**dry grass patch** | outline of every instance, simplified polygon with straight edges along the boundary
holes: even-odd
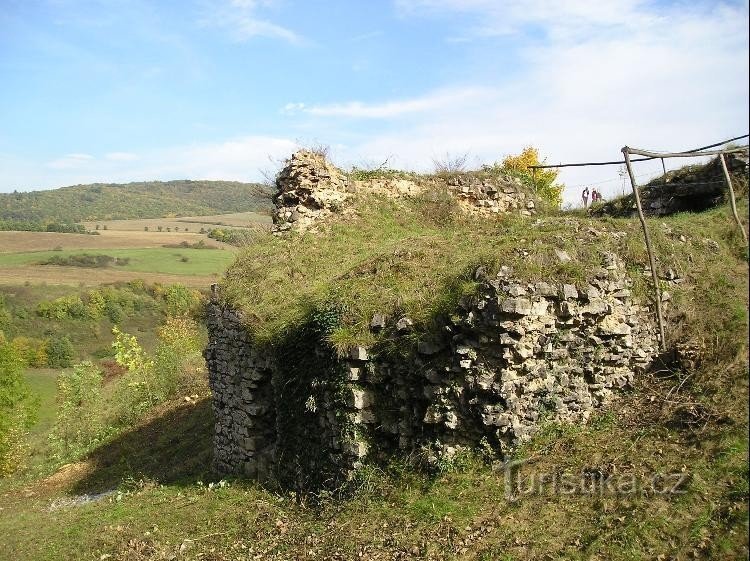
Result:
[[[32,265],[26,266],[0,269],[0,284],[7,285],[19,285],[23,283],[77,286],[97,286],[101,284],[130,281],[140,279],[149,284],[160,283],[164,285],[180,283],[193,288],[205,289],[219,280],[219,274],[208,276],[196,276],[154,273],[109,269],[83,269],[78,267],[39,266]]]
[[[207,245],[232,249],[232,246],[210,239],[206,235],[188,232],[146,232],[141,230],[101,230],[99,235],[76,234],[41,232],[0,231],[0,253],[8,253],[34,251],[48,251],[59,247],[65,250],[80,249],[119,249],[142,248],[155,248],[171,244],[179,244],[184,241],[192,245],[202,239]]]

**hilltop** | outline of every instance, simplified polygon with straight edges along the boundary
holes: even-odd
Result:
[[[654,305],[642,232],[638,220],[549,209],[529,185],[487,170],[419,176],[390,172],[346,174],[316,158],[298,157],[280,177],[272,231],[258,232],[228,269],[207,307],[209,392],[203,370],[187,369],[198,390],[181,382],[161,402],[127,426],[75,453],[0,485],[1,553],[19,559],[97,558],[104,559],[433,559],[747,559],[748,511],[747,251],[727,205],[647,218],[656,255],[666,321],[666,354],[651,349]],[[277,475],[293,485],[332,474],[320,450],[358,456],[359,466],[342,485],[309,492],[247,480],[268,468],[259,464],[268,441],[275,445]],[[652,368],[620,375],[633,355],[653,359]],[[748,198],[742,190],[737,203],[746,227]],[[238,457],[255,470],[232,476]],[[76,420],[98,410],[76,405]],[[224,477],[210,466],[225,461]],[[483,434],[478,447],[465,445]],[[123,406],[115,391],[112,406]]]
[[[206,215],[263,210],[269,209],[271,193],[268,187],[255,183],[245,183],[230,181],[176,180],[167,182],[158,181],[134,182],[125,184],[103,183],[70,186],[46,191],[18,192],[0,195],[0,222],[59,223],[70,223],[93,220],[137,219],[170,216]]]

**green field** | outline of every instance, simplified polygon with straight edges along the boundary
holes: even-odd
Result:
[[[47,450],[47,438],[55,422],[56,408],[57,377],[61,370],[45,368],[26,369],[24,377],[32,393],[38,401],[38,416],[35,424],[30,428],[29,451],[28,464],[37,465],[44,461]]]
[[[0,254],[0,267],[10,268],[38,264],[55,256],[64,258],[73,255],[87,254],[96,255],[106,255],[120,259],[130,259],[126,265],[116,265],[111,269],[138,272],[172,274],[192,276],[222,273],[227,268],[234,258],[234,253],[227,250],[215,250],[180,248],[139,248],[137,249],[109,249],[105,251],[75,250],[22,252],[6,254]],[[54,275],[55,265],[49,265],[50,273]],[[82,268],[82,273],[87,269]]]

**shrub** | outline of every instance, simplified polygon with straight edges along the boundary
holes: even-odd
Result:
[[[517,156],[510,155],[504,158],[501,164],[496,164],[485,169],[492,171],[497,171],[520,179],[527,187],[534,189],[539,199],[545,202],[554,208],[561,208],[564,185],[555,183],[558,175],[558,169],[537,169],[534,174],[527,166],[542,165],[545,161],[540,161],[537,149],[529,145]]]
[[[90,450],[104,437],[104,425],[102,417],[102,394],[101,390],[102,374],[98,368],[89,361],[75,365],[72,371],[61,374],[58,378],[58,408],[56,420],[50,439],[55,456],[59,458],[67,458],[80,455]]]
[[[20,336],[12,340],[11,345],[16,351],[25,365],[33,367],[43,367],[48,364],[46,348],[46,342],[42,340],[30,337]]]
[[[23,455],[26,431],[34,420],[34,405],[30,398],[30,393],[22,375],[23,367],[23,360],[16,349],[9,343],[0,341],[0,477],[10,474],[20,466]]]
[[[468,153],[456,156],[452,156],[447,152],[444,158],[433,158],[433,163],[436,174],[445,174],[460,173],[466,170],[466,164],[468,157]]]
[[[111,300],[107,300],[105,304],[105,314],[113,324],[117,324],[121,323],[124,317],[124,312],[122,306],[118,302]]]
[[[201,295],[179,283],[170,285],[165,288],[163,297],[165,302],[166,314],[169,316],[179,316],[186,315],[192,312],[199,302]]]
[[[178,389],[192,388],[198,384],[198,374],[203,372],[201,350],[203,345],[195,322],[187,318],[170,318],[159,330],[160,341],[152,359],[147,355],[135,337],[113,328],[115,339],[113,346],[117,363],[128,371],[118,380],[114,393],[114,401],[110,408],[115,423],[127,425],[135,421],[152,406],[174,395]]]
[[[57,336],[48,340],[46,344],[47,362],[50,367],[57,368],[66,368],[71,366],[74,352],[73,346],[70,340],[67,336]]]
[[[61,297],[51,301],[42,301],[37,306],[37,315],[50,319],[61,320],[70,317],[77,318],[86,317],[86,307],[80,297],[76,295],[70,295]]]

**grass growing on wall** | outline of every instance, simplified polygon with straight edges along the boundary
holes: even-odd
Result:
[[[635,292],[645,300],[649,297],[647,270],[648,261],[639,222],[621,219],[594,219],[562,215],[531,217],[507,215],[491,219],[458,218],[456,208],[443,198],[426,196],[402,202],[380,199],[361,200],[355,217],[332,223],[322,234],[299,234],[279,239],[270,235],[243,251],[227,272],[221,286],[225,300],[245,310],[250,329],[258,341],[270,341],[291,326],[298,325],[314,307],[331,303],[343,309],[341,326],[330,335],[333,342],[342,349],[350,345],[374,342],[368,326],[374,312],[397,318],[404,314],[421,326],[426,328],[437,314],[452,309],[460,297],[475,290],[474,272],[481,264],[492,275],[502,266],[510,266],[521,280],[583,283],[601,265],[604,252],[613,252],[623,258],[635,282]],[[671,269],[689,279],[709,275],[745,254],[735,227],[725,208],[695,215],[648,221],[661,272]],[[556,250],[566,251],[572,260],[564,263],[557,257]]]

